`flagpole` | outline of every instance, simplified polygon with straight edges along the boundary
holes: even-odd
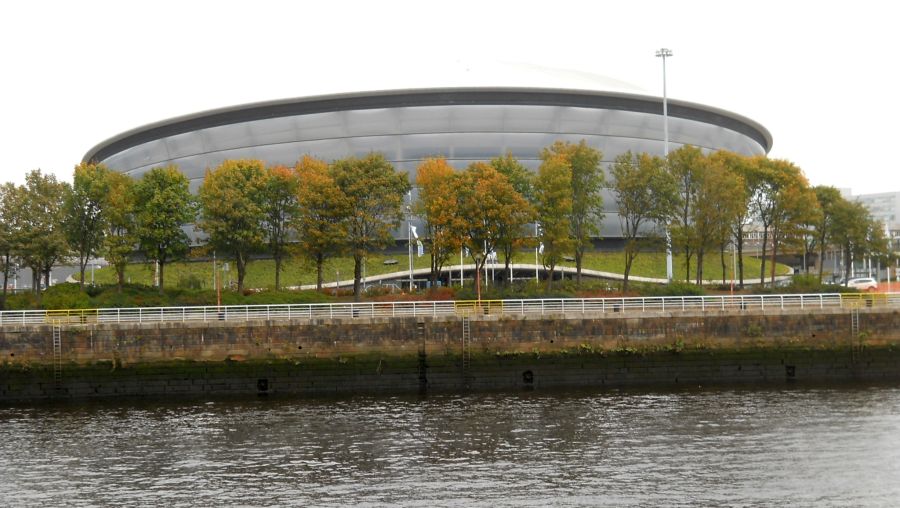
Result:
[[[494,257],[494,252],[496,252],[492,250],[490,254],[489,259],[491,263],[491,282],[493,283],[495,279],[495,271],[496,263]]]
[[[464,287],[464,266],[463,268],[464,260],[463,247],[461,247],[460,254],[460,288]]]
[[[485,287],[489,286],[488,285],[487,276],[488,278],[487,265],[489,260],[488,259],[486,240],[483,242],[484,262],[483,264],[484,268]]]
[[[539,280],[539,263],[538,250],[538,246],[536,243],[535,250],[535,278],[536,284]],[[535,221],[535,238],[536,242],[539,242],[539,224]]]
[[[408,247],[409,269],[409,289],[411,293],[413,289],[413,262],[412,255],[411,232],[411,226],[408,222]]]
[[[217,302],[217,307],[221,307],[221,289],[219,283],[219,279],[217,275],[217,268],[216,253],[214,250],[213,255],[213,265],[214,283],[216,292]]]

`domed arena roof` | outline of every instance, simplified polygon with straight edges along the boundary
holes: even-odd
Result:
[[[439,106],[496,105],[523,105],[632,111],[656,116],[660,114],[662,99],[652,96],[587,90],[534,88],[480,87],[474,88],[404,89],[305,97],[239,105],[172,118],[130,130],[99,143],[85,154],[83,160],[103,161],[114,155],[146,143],[211,128],[279,118],[292,117],[342,111]],[[740,115],[716,108],[684,101],[669,100],[670,124],[680,119],[709,124],[735,132],[755,141],[763,151],[768,152],[772,144],[771,133],[760,124]],[[687,140],[687,143],[710,149],[715,147]]]
[[[327,161],[378,152],[412,180],[423,159],[440,155],[456,168],[509,153],[527,167],[538,169],[541,149],[557,141],[586,142],[604,154],[601,163],[606,169],[621,152],[663,154],[665,146],[662,98],[644,93],[627,83],[587,73],[518,65],[495,65],[479,69],[463,65],[458,72],[432,75],[422,70],[416,80],[402,82],[420,88],[391,87],[394,77],[382,77],[385,89],[292,98],[237,105],[168,119],[127,131],[97,145],[86,153],[83,160],[102,162],[112,169],[138,178],[153,167],[174,164],[187,176],[194,191],[201,185],[207,171],[228,159],[260,159],[269,164],[292,165],[305,153]],[[761,124],[737,114],[705,105],[676,100],[668,100],[668,141],[671,149],[688,144],[709,151],[724,149],[747,155],[766,154],[772,145],[772,136]],[[603,197],[608,209],[601,226],[602,236],[609,238],[621,235],[612,196]]]

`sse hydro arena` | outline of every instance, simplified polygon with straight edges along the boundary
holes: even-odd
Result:
[[[556,88],[465,87],[378,91],[308,97],[240,105],[173,118],[128,131],[96,145],[84,157],[84,161],[95,161],[137,178],[153,167],[174,164],[191,180],[191,190],[196,192],[207,170],[227,159],[251,158],[292,167],[304,153],[327,160],[380,152],[414,182],[416,168],[426,157],[443,156],[458,170],[475,161],[485,161],[509,152],[529,168],[538,168],[540,150],[558,140],[577,142],[581,140],[602,151],[604,168],[625,151],[664,154],[663,99],[659,97],[629,93]],[[713,107],[670,99],[667,106],[670,149],[689,144],[710,151],[724,149],[747,155],[764,155],[769,151],[773,138],[763,126],[745,117]],[[613,196],[606,191],[601,236],[610,239],[622,237]]]

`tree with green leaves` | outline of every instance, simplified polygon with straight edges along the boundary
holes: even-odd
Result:
[[[788,240],[788,243],[799,245],[802,249],[802,263],[805,276],[810,274],[810,254],[817,250],[816,226],[820,223],[823,212],[819,205],[814,188],[808,186],[804,189],[803,198],[809,208],[800,212],[799,216],[795,219],[801,223],[796,225],[793,237]]]
[[[645,154],[634,154],[629,151],[617,157],[610,171],[612,179],[612,189],[615,196],[624,240],[625,267],[623,277],[623,292],[627,292],[630,272],[635,259],[642,250],[660,247],[664,242],[665,225],[678,208],[678,183],[672,173],[666,171],[663,159]]]
[[[131,259],[139,240],[137,232],[135,183],[132,178],[124,174],[116,172],[110,172],[108,176],[108,191],[105,201],[104,241],[101,251],[106,259],[116,272],[117,276],[117,292],[122,293],[125,280],[125,269]]]
[[[0,231],[0,262],[3,272],[3,289],[0,298],[0,310],[5,309],[10,273],[14,258],[18,248],[21,218],[17,196],[18,189],[15,184],[8,182],[0,185],[0,223],[2,227]]]
[[[262,193],[262,206],[264,217],[264,227],[266,234],[269,252],[272,256],[275,263],[275,290],[281,290],[281,274],[283,262],[288,252],[287,248],[291,230],[290,225],[299,211],[298,195],[299,185],[299,180],[296,172],[289,168],[282,166],[266,168],[265,180]]]
[[[51,270],[54,265],[66,258],[70,251],[63,225],[64,207],[70,188],[66,182],[58,182],[53,174],[43,175],[39,169],[27,173],[25,184],[16,194],[16,202],[14,206],[18,208],[20,217],[19,228],[18,256],[32,271],[32,288],[39,300],[42,274],[45,287],[49,287]]]
[[[252,254],[260,251],[265,244],[266,236],[264,225],[266,219],[265,208],[265,196],[266,172],[264,163],[259,160],[241,159],[243,160],[226,160],[212,170],[207,170],[204,181],[199,190],[200,214],[198,227],[209,235],[208,245],[218,252],[230,255],[234,262],[237,274],[237,290],[242,293],[246,269]]]
[[[698,173],[705,160],[705,156],[699,148],[689,145],[685,145],[669,153],[666,165],[678,184],[677,205],[677,211],[672,217],[670,228],[673,250],[680,249],[683,253],[685,265],[685,280],[689,281],[691,277],[691,261],[696,251],[697,240],[695,236],[696,230],[693,223],[694,209],[697,203],[698,181]]]
[[[184,256],[189,251],[190,241],[183,228],[195,220],[196,214],[195,202],[189,191],[189,180],[173,165],[163,167],[155,167],[145,173],[135,186],[137,234],[141,249],[148,259],[158,262],[158,286],[159,294],[163,294],[165,264]]]
[[[832,242],[841,249],[844,263],[844,284],[853,276],[853,260],[864,258],[869,250],[869,236],[872,229],[873,220],[867,208],[859,202],[842,199],[836,203],[832,210],[833,216]]]
[[[297,233],[297,251],[316,265],[316,289],[321,291],[323,284],[323,269],[325,260],[329,257],[338,254],[344,246],[344,242],[347,236],[347,218],[350,212],[350,205],[346,197],[333,179],[327,163],[307,155],[299,160],[295,167],[299,184],[297,189],[298,211],[291,224]]]
[[[730,221],[730,235],[736,251],[736,257],[738,285],[742,290],[744,286],[744,274],[743,251],[746,228],[751,222],[751,198],[755,193],[755,185],[754,174],[751,168],[754,163],[754,159],[732,152],[721,150],[709,155],[710,160],[723,166],[740,184],[727,199],[731,214]],[[723,267],[723,278],[725,271]]]
[[[529,202],[534,202],[534,174],[517,159],[513,156],[511,152],[508,152],[504,155],[491,159],[490,164],[496,171],[505,176],[514,189]]]
[[[762,242],[760,248],[760,258],[761,262],[760,273],[760,283],[764,284],[767,259],[767,251],[770,231],[777,214],[777,195],[780,189],[779,185],[781,180],[776,177],[776,169],[772,161],[764,156],[756,156],[750,168],[752,172],[751,177],[754,183],[754,193],[751,199],[751,208],[754,218],[763,228]]]
[[[534,186],[535,203],[537,214],[541,222],[541,228],[539,239],[543,246],[543,265],[548,272],[546,289],[551,290],[555,273],[555,268],[576,243],[571,235],[571,221],[573,204],[572,181],[572,172],[569,159],[562,153],[545,154],[538,171]]]
[[[399,225],[403,217],[403,198],[410,189],[407,173],[398,173],[381,153],[372,153],[362,158],[351,157],[334,161],[331,167],[332,178],[347,199],[349,212],[345,219],[347,236],[345,244],[354,260],[354,296],[357,301],[361,295],[362,264],[365,257],[375,251],[386,248],[394,242],[391,230]]]
[[[891,240],[887,231],[885,231],[883,223],[873,218],[870,213],[868,240],[868,250],[867,255],[872,261],[876,261],[880,263],[884,266],[888,266],[892,263],[896,263],[897,255],[893,252],[892,247]]]
[[[695,170],[696,185],[695,190],[695,203],[693,207],[691,220],[693,231],[692,235],[697,262],[696,282],[699,286],[704,280],[703,270],[705,254],[712,249],[718,247],[723,271],[723,282],[725,275],[724,250],[730,237],[730,229],[734,218],[738,213],[737,208],[743,204],[741,197],[743,185],[738,176],[727,170],[721,160],[703,157]]]
[[[545,160],[555,155],[561,156],[568,166],[570,174],[570,190],[572,206],[569,221],[570,233],[576,266],[576,281],[580,287],[583,258],[585,251],[591,247],[592,238],[599,235],[598,223],[602,218],[603,205],[601,192],[605,183],[605,175],[599,164],[603,156],[600,151],[590,147],[583,140],[576,144],[558,141],[542,151],[541,157]]]
[[[770,281],[774,286],[776,271],[776,258],[780,247],[787,247],[796,246],[807,233],[805,225],[814,221],[818,210],[814,192],[810,188],[802,170],[787,160],[769,160],[771,185],[775,189],[771,211],[772,257],[770,269]]]
[[[109,176],[111,172],[103,164],[91,163],[81,163],[75,167],[72,187],[64,205],[64,226],[67,240],[78,260],[80,287],[84,287],[86,267],[91,258],[95,256],[102,245],[105,231],[105,214],[106,202],[109,192]]]
[[[535,205],[533,174],[509,152],[506,155],[492,159],[489,164],[507,179],[514,189],[531,204]],[[503,276],[508,282],[511,277],[510,265],[515,254],[527,242],[520,230],[505,231],[497,247],[503,255],[505,264],[503,272]]]
[[[443,267],[460,248],[460,242],[453,234],[455,221],[459,220],[457,197],[447,190],[452,188],[456,172],[443,158],[427,158],[418,167],[416,173],[416,182],[418,189],[418,200],[415,208],[417,213],[424,218],[425,238],[430,256],[431,282],[435,285]]]
[[[816,239],[816,244],[818,248],[818,279],[820,283],[822,282],[824,258],[827,245],[832,242],[834,236],[835,220],[835,216],[837,209],[841,204],[844,199],[838,189],[834,187],[821,185],[813,188],[820,212],[818,216],[818,220],[813,223],[813,234]]]
[[[528,202],[513,188],[508,179],[489,164],[481,162],[474,162],[454,180],[450,191],[458,198],[458,211],[460,220],[455,223],[455,234],[461,244],[468,249],[475,265],[477,299],[481,297],[481,285],[480,274],[488,259],[488,254],[495,251],[505,234],[512,231],[522,231],[525,225],[533,219],[534,213]]]

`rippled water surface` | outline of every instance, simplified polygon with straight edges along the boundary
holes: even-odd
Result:
[[[232,505],[348,505],[481,506],[612,505],[897,506],[900,502],[900,387],[861,387],[655,392],[642,391],[536,392],[426,397],[366,397],[319,400],[270,398],[237,400],[220,399],[180,402],[148,400],[0,407],[0,505],[132,505],[155,506]]]

